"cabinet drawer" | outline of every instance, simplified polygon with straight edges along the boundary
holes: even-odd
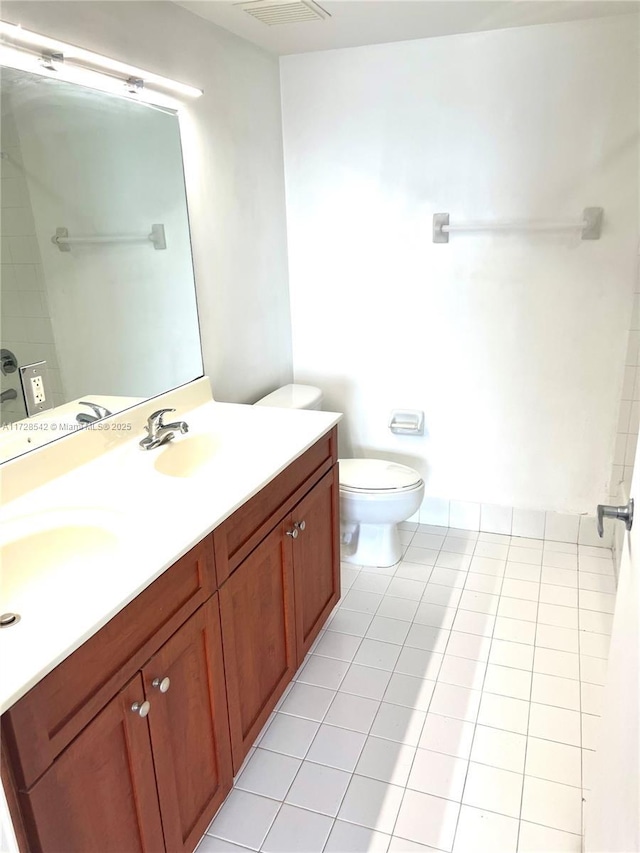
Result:
[[[235,512],[213,532],[218,582],[220,586],[276,524],[284,517],[303,496],[331,467],[337,459],[337,428],[333,428],[258,493]]]
[[[210,535],[174,564],[91,638],[59,665],[2,716],[2,735],[9,753],[16,783],[21,790],[29,788],[61,752],[149,658],[215,590],[215,571],[212,539]]]

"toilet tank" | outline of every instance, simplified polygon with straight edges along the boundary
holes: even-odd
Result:
[[[321,409],[323,396],[321,390],[314,386],[298,384],[288,384],[277,389],[271,393],[257,401],[254,405],[299,409],[312,409],[317,410]]]

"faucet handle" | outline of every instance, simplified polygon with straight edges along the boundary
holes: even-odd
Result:
[[[167,413],[174,412],[177,410],[174,408],[164,408],[154,412],[149,416],[148,421],[149,424],[154,423],[159,427],[163,426],[163,415]]]
[[[110,416],[113,413],[105,407],[88,401],[79,401],[77,405],[84,405],[90,407],[95,415],[97,420],[98,419]]]

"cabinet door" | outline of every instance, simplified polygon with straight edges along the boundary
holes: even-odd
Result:
[[[251,745],[295,672],[296,658],[292,566],[285,524],[276,527],[240,565],[219,591],[234,773],[238,770]]]
[[[142,703],[144,699],[142,678],[138,674],[81,733],[59,757],[27,794],[20,795],[29,839],[30,850],[45,853],[144,853],[160,853],[165,850],[156,786],[147,718],[143,718],[131,708],[134,703]]]
[[[298,530],[298,537],[292,540],[294,571],[297,642],[297,661],[299,665],[339,598],[340,592],[338,520],[338,480],[335,466],[307,495],[295,508],[290,519],[292,527]]]
[[[143,668],[145,695],[151,705],[149,720],[158,791],[167,850],[171,853],[194,850],[232,784],[231,759],[218,604],[217,595],[213,595],[173,636]]]

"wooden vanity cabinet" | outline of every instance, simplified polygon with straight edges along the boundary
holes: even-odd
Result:
[[[3,782],[8,792],[21,849],[35,853],[133,853],[192,852],[233,784],[226,696],[212,538],[208,536],[177,562],[2,716]],[[132,706],[149,702],[148,715],[143,716]]]
[[[22,853],[192,853],[230,788],[234,776],[339,597],[337,437],[335,429],[325,435],[157,579],[115,617],[43,679],[2,716],[2,777]]]
[[[220,604],[234,774],[238,771],[250,748],[339,598],[338,479],[333,446],[327,442],[328,455],[313,474],[301,483],[296,481],[293,500],[286,501],[259,528],[270,530],[232,572],[220,589]],[[234,515],[224,524],[235,525]],[[271,485],[262,490],[268,494]]]

